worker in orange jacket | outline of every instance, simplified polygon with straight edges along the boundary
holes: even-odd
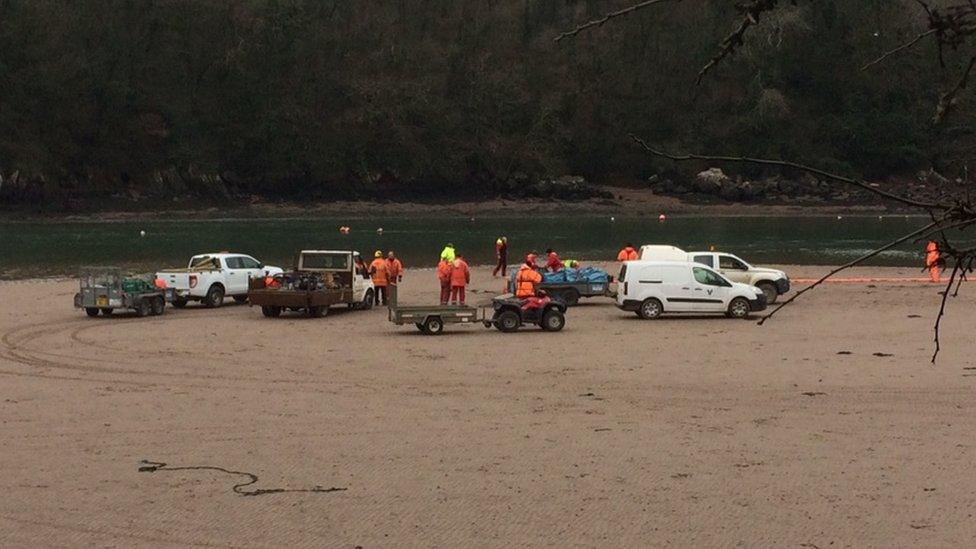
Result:
[[[516,287],[516,297],[520,299],[525,299],[535,295],[535,285],[542,282],[542,276],[537,270],[535,263],[536,258],[535,254],[528,254],[525,262],[520,267],[516,275],[515,285]]]
[[[388,288],[390,300],[395,306],[398,283],[402,281],[404,269],[402,263],[395,255],[393,250],[388,251],[386,260],[389,278],[389,284]]]
[[[370,273],[374,287],[374,305],[386,305],[388,296],[387,293],[387,287],[389,283],[389,272],[388,265],[381,251],[377,250],[374,255],[374,259],[370,266]]]
[[[453,264],[446,257],[442,256],[437,268],[437,275],[440,285],[440,304],[445,306],[448,302],[451,294],[451,281],[453,268]]]
[[[940,267],[942,263],[937,243],[934,241],[929,241],[926,248],[926,266],[929,271],[931,281],[935,283],[940,282]]]
[[[451,303],[457,305],[465,305],[465,290],[466,286],[470,281],[470,270],[468,265],[461,254],[457,254],[452,266],[452,270],[450,279],[451,289]]]
[[[640,257],[637,251],[631,243],[627,243],[623,249],[618,253],[617,260],[621,262],[626,261],[631,261],[636,260]]]

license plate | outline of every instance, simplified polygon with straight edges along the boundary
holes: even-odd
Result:
[[[96,305],[100,307],[107,307],[109,303],[108,302],[108,297],[106,296],[99,296],[97,297],[96,298]]]

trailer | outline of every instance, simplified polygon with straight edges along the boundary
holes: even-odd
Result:
[[[529,300],[520,300],[509,294],[505,294],[492,299],[490,305],[475,307],[463,305],[439,305],[401,306],[394,304],[388,308],[388,320],[396,325],[413,324],[425,335],[436,335],[442,333],[446,324],[481,324],[486,328],[494,327],[503,332],[514,332],[527,325],[537,325],[547,332],[560,331],[565,325],[565,304],[548,296],[530,298]]]
[[[116,309],[134,310],[137,316],[160,315],[164,313],[166,301],[172,303],[176,295],[172,288],[159,288],[143,277],[125,275],[119,267],[84,267],[80,273],[79,292],[74,295],[74,307],[83,309],[89,317],[96,317],[100,313],[104,316],[112,315]]]

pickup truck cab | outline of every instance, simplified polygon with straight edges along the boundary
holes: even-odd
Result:
[[[250,278],[273,276],[282,273],[282,268],[265,265],[251,256],[238,253],[219,252],[196,255],[190,258],[187,268],[162,271],[156,273],[156,278],[162,280],[168,288],[174,289],[175,293],[173,303],[174,307],[182,308],[190,301],[201,301],[206,307],[220,307],[227,296],[233,297],[235,301],[243,304],[247,299]]]
[[[643,319],[654,319],[666,313],[723,313],[732,318],[745,318],[752,312],[764,310],[767,304],[765,294],[759,288],[731,281],[712,269],[694,262],[661,261],[646,261],[638,260],[625,262],[620,271],[616,305],[622,310],[634,312]]]
[[[722,252],[706,251],[687,252],[674,246],[664,245],[646,245],[641,247],[640,254],[640,260],[653,261],[686,261],[699,263],[717,271],[730,281],[758,287],[763,290],[769,304],[775,303],[779,295],[787,293],[790,289],[790,280],[784,271],[753,266],[742,259],[732,254]]]
[[[779,295],[787,293],[790,289],[790,280],[784,271],[753,266],[735,255],[721,252],[688,252],[688,260],[705,265],[717,271],[731,281],[741,283],[760,288],[766,296],[768,304],[775,303]]]

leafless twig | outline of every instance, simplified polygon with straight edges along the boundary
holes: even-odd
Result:
[[[554,38],[554,42],[558,42],[565,38],[576,35],[589,28],[601,26],[613,18],[629,14],[652,5],[670,1],[675,2],[679,2],[682,0],[647,0],[613,12],[607,13],[604,17],[586,22],[569,31],[563,32]]]
[[[936,29],[930,29],[921,33],[920,33],[911,40],[885,53],[876,59],[862,66],[860,70],[864,71],[873,66],[881,63],[891,56],[896,54],[906,49],[910,48],[924,38],[933,34],[936,33]]]
[[[935,115],[933,119],[933,124],[940,124],[954,107],[956,103],[957,96],[961,91],[967,87],[969,76],[976,64],[976,55],[970,58],[967,66],[956,85],[951,89],[941,94],[940,99],[937,105]]]

